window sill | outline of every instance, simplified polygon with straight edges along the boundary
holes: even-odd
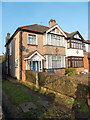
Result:
[[[61,46],[49,45],[47,44],[42,46],[48,46],[57,47],[61,47],[65,48],[65,46]]]
[[[74,48],[66,48],[69,49],[73,49],[82,50],[84,49]]]
[[[38,46],[38,45],[26,44],[29,46]]]
[[[80,66],[82,67],[67,67],[70,68],[84,68],[84,66]]]

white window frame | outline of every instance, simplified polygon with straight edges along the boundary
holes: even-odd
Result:
[[[47,61],[48,66],[46,66],[47,69],[51,68],[51,69],[55,69],[56,68],[59,69],[59,68],[65,68],[65,56],[63,56],[64,59],[62,59],[62,55],[54,55],[55,56],[55,61],[59,61],[60,60],[61,63],[60,67],[58,67],[56,66],[56,67],[53,67],[53,61],[54,61],[54,59],[53,59],[53,55],[46,55],[47,57],[46,61]],[[49,57],[48,56],[51,56],[52,57],[51,61],[52,65],[51,66],[49,66],[49,59],[48,59]],[[57,56],[60,56],[60,59],[57,59]],[[62,60],[64,60],[62,61]],[[62,64],[63,63],[63,64]]]
[[[30,44],[28,39],[28,46],[29,45],[38,45],[37,40],[37,34],[28,33],[27,35],[27,39],[29,36],[30,35],[35,35],[36,37],[36,43],[34,44]]]
[[[47,35],[46,33],[46,45],[57,46],[61,47],[65,47],[65,40],[64,36],[60,36],[59,45],[57,43],[57,39],[55,43],[57,44],[51,44],[53,43],[51,38],[52,38],[50,33],[49,35],[50,39],[49,40],[50,42],[48,44],[48,40]],[[57,34],[51,34],[56,36],[54,37],[57,38]]]
[[[17,69],[18,65],[18,59],[15,59],[15,66]]]

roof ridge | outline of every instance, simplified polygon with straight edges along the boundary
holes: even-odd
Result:
[[[36,25],[45,27],[50,28],[47,26],[36,24],[31,24],[33,25],[28,25],[17,27],[20,28],[28,27]]]
[[[38,24],[31,24],[33,25],[28,25],[17,27],[20,28],[27,27],[36,25]]]

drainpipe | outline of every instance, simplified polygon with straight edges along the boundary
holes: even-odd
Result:
[[[20,65],[19,69],[21,70],[19,70],[20,76],[20,80],[22,80],[22,31],[20,31],[19,36],[19,57]]]

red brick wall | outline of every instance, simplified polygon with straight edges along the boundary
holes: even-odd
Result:
[[[66,58],[66,70],[68,67],[68,58]]]
[[[89,72],[89,66],[88,57],[84,52],[84,59],[83,57],[84,65],[84,69],[88,69]]]
[[[80,67],[82,68],[76,68],[75,67],[76,71],[80,72],[84,72],[84,67]]]

